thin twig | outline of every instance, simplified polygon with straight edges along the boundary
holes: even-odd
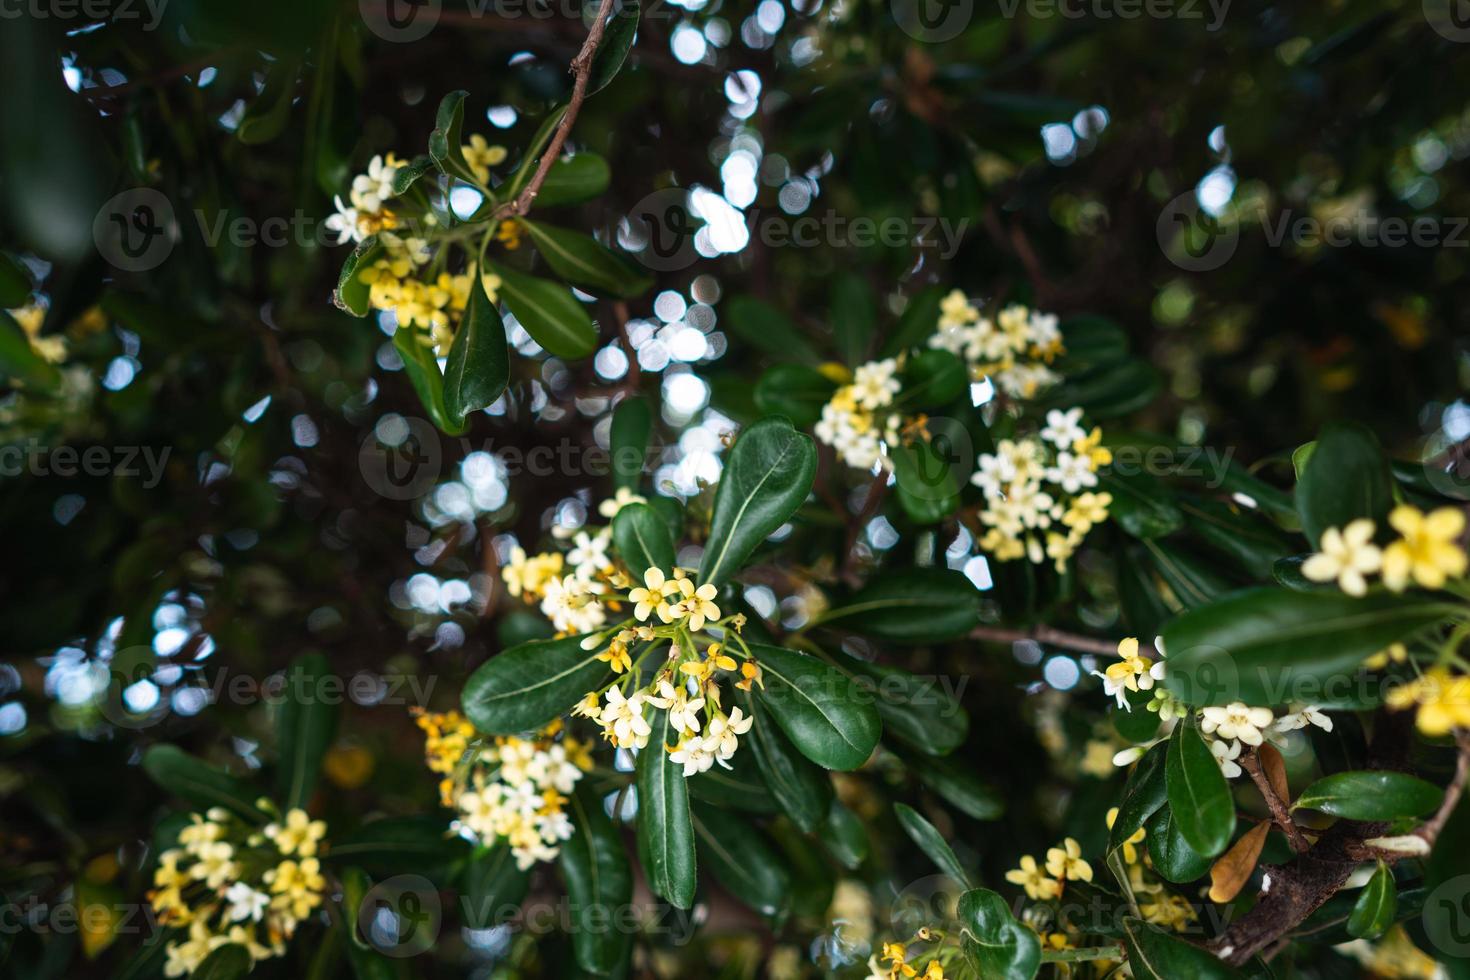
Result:
[[[1109,655],[1117,655],[1117,642],[1075,634],[1042,625],[1029,630],[1019,630],[994,627],[977,627],[970,632],[970,638],[983,641],[1011,643],[1029,641],[1063,647],[1081,652]],[[1140,654],[1153,655],[1152,647],[1140,643]]]
[[[1462,729],[1456,731],[1456,739],[1459,751],[1457,759],[1455,775],[1446,790],[1440,808],[1432,818],[1414,832],[1432,845],[1450,817],[1463,794],[1470,779],[1470,731]]]
[[[604,35],[615,0],[601,0],[596,17],[580,50],[571,62],[570,69],[575,75],[573,90],[567,108],[532,177],[515,198],[497,207],[490,217],[497,220],[514,215],[522,218],[529,212],[549,173],[550,168],[557,160],[584,101],[594,57]]]
[[[1292,818],[1288,806],[1288,802],[1281,799],[1261,766],[1257,749],[1253,748],[1247,752],[1242,754],[1239,760],[1240,767],[1248,773],[1265,800],[1275,822],[1288,837],[1292,846],[1296,852],[1303,853],[1310,849],[1310,845],[1305,836]]]

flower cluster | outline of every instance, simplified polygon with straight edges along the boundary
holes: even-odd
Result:
[[[367,170],[353,178],[346,204],[339,194],[335,199],[338,212],[327,219],[327,227],[337,234],[337,243],[360,242],[375,234],[383,252],[356,275],[369,288],[369,303],[374,309],[392,312],[399,328],[415,330],[414,339],[444,357],[467,305],[479,262],[468,258],[461,272],[451,271],[447,233],[439,248],[432,247],[430,239],[441,225],[438,217],[421,203],[405,201],[394,194],[394,182],[405,162],[392,154],[372,157]],[[491,168],[506,159],[506,149],[488,144],[477,134],[461,151],[482,186],[489,182]],[[512,222],[504,222],[487,232],[509,248],[517,247],[519,237]],[[487,272],[479,276],[488,299],[494,303],[501,283],[498,276]],[[421,224],[424,237],[407,232],[412,224]]]
[[[851,382],[840,387],[823,408],[821,418],[813,430],[817,438],[832,447],[847,465],[866,471],[891,468],[889,449],[899,445],[905,425],[904,419],[895,402],[902,388],[898,373],[900,362],[896,357],[860,365],[854,373]]]
[[[1226,705],[1205,707],[1194,712],[1200,730],[1227,779],[1238,777],[1242,772],[1238,760],[1244,748],[1256,748],[1268,740],[1278,744],[1291,732],[1313,725],[1329,732],[1333,730],[1333,721],[1319,706],[1297,705],[1279,715],[1268,707],[1249,706],[1241,701]],[[1167,737],[1177,722],[1191,714],[1191,710],[1160,685],[1168,673],[1163,638],[1155,638],[1156,660],[1142,652],[1137,637],[1127,637],[1118,643],[1119,661],[1093,674],[1102,680],[1105,693],[1115,698],[1119,708],[1132,711],[1129,692],[1155,691],[1146,708],[1159,714],[1163,727],[1159,738]],[[1129,765],[1159,739],[1146,744],[1123,749],[1113,759],[1116,766]]]
[[[1074,838],[1067,838],[1057,847],[1048,849],[1044,866],[1038,864],[1035,858],[1029,854],[1021,857],[1019,867],[1005,873],[1006,880],[1021,887],[1032,900],[1045,901],[1060,897],[1068,880],[1090,882],[1094,874],[1089,863],[1081,857],[1081,846]]]
[[[284,955],[286,942],[323,901],[326,885],[317,854],[327,829],[323,821],[312,821],[304,810],[293,809],[281,817],[269,800],[261,799],[256,806],[277,818],[263,828],[245,821],[221,807],[190,815],[190,823],[178,833],[177,846],[161,852],[149,900],[165,925],[187,929],[186,938],[170,942],[166,948],[165,976],[176,977],[192,974],[215,948],[231,943],[246,947],[253,961]]]
[[[32,351],[48,363],[58,364],[66,360],[67,354],[67,340],[65,336],[57,334],[43,336],[41,332],[46,315],[46,308],[39,304],[33,303],[23,307],[7,311],[20,327]]]
[[[1363,596],[1368,590],[1367,577],[1380,572],[1384,586],[1397,593],[1413,584],[1430,589],[1442,589],[1450,579],[1464,578],[1467,570],[1467,554],[1459,541],[1465,530],[1465,512],[1455,507],[1444,507],[1427,514],[1410,505],[1399,505],[1389,514],[1388,523],[1400,535],[1382,549],[1373,542],[1377,531],[1374,521],[1362,517],[1341,528],[1328,528],[1320,535],[1319,550],[1302,565],[1302,575],[1315,582],[1336,582],[1348,595]]]
[[[985,315],[959,290],[953,290],[942,300],[938,329],[928,340],[928,347],[950,351],[965,360],[975,381],[989,377],[1001,392],[1014,399],[1032,399],[1061,379],[1049,366],[1065,350],[1056,315],[1039,313],[1017,303],[1004,308],[993,320]]]
[[[592,768],[591,744],[566,732],[558,719],[530,738],[504,736],[478,741],[469,722],[456,712],[438,713],[418,712],[417,721],[426,734],[425,759],[431,771],[447,774],[440,787],[442,804],[457,811],[456,830],[482,844],[489,845],[504,839],[521,870],[556,857],[560,846],[574,831],[565,809],[568,799],[585,772]]]
[[[1059,572],[1093,527],[1106,520],[1113,496],[1097,490],[1099,469],[1113,461],[1110,451],[1100,445],[1102,434],[1097,426],[1089,432],[1081,426],[1082,409],[1048,411],[1047,424],[1037,435],[999,441],[994,453],[981,454],[971,481],[982,490],[986,502],[978,517],[986,529],[979,545],[999,562],[1025,558],[1037,564],[1051,558]]]
[[[1416,707],[1416,725],[1421,732],[1432,737],[1446,736],[1456,729],[1470,729],[1470,675],[1453,675],[1444,666],[1434,666],[1410,683],[1389,692],[1385,699],[1387,706],[1398,711]]]
[[[945,980],[944,964],[940,954],[951,953],[952,947],[942,947],[934,951],[933,956],[922,969],[912,964],[910,948],[921,942],[929,942],[938,938],[931,930],[925,929],[909,943],[883,942],[880,952],[873,953],[869,958],[867,965],[870,972],[866,980],[905,980],[912,977],[921,980]]]

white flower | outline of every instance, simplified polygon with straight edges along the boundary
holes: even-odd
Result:
[[[574,546],[568,554],[567,561],[574,567],[576,576],[583,579],[591,579],[598,573],[610,568],[612,564],[606,554],[611,538],[611,526],[600,530],[596,535],[590,535],[585,531],[579,531],[574,538]]]
[[[336,233],[336,244],[341,245],[348,241],[360,242],[364,238],[356,208],[344,203],[340,195],[336,195],[333,200],[338,212],[326,218],[325,225],[328,230]]]
[[[1318,706],[1307,705],[1277,718],[1272,725],[1271,734],[1283,734],[1304,728],[1310,724],[1329,732],[1333,730],[1333,720]]]
[[[670,761],[683,767],[684,775],[688,777],[709,770],[715,761],[715,755],[708,746],[708,739],[692,736],[680,740],[674,749],[670,751]]]
[[[1098,483],[1098,477],[1094,471],[1091,457],[1085,454],[1079,455],[1066,450],[1058,452],[1055,464],[1046,470],[1046,479],[1060,485],[1068,494],[1077,494],[1085,487],[1095,487]]]
[[[559,631],[576,634],[592,631],[604,624],[606,617],[605,609],[597,597],[603,586],[572,575],[561,578],[551,578],[546,585],[545,594],[540,606],[541,610]]]
[[[1320,552],[1309,557],[1302,565],[1302,574],[1311,581],[1326,582],[1336,580],[1343,591],[1352,596],[1363,596],[1368,588],[1364,576],[1376,572],[1382,567],[1383,555],[1381,550],[1371,542],[1376,529],[1372,520],[1361,518],[1350,522],[1344,529],[1328,528],[1323,531],[1319,542]]]
[[[1249,707],[1240,701],[1223,707],[1207,707],[1202,709],[1201,730],[1208,734],[1216,734],[1222,739],[1237,739],[1251,746],[1260,746],[1263,740],[1262,730],[1270,727],[1274,716],[1269,708]]]
[[[881,361],[871,362],[860,366],[856,369],[852,386],[853,397],[863,408],[871,410],[886,406],[891,402],[902,386],[895,376],[897,364],[895,359],[889,358]]]
[[[228,919],[232,921],[250,920],[260,921],[270,900],[270,895],[254,889],[243,881],[237,881],[225,892],[225,898],[230,904],[227,915]]]
[[[381,210],[384,202],[393,196],[392,184],[398,168],[385,165],[381,155],[375,155],[370,162],[367,172],[354,178],[351,188],[350,196],[353,203],[358,209],[369,212],[377,212]]]
[[[1082,409],[1078,407],[1065,411],[1054,409],[1047,412],[1047,426],[1041,430],[1041,437],[1052,443],[1058,450],[1070,450],[1078,440],[1086,438],[1087,433],[1080,424]]]
[[[1216,740],[1210,743],[1210,749],[1220,766],[1223,774],[1227,779],[1239,777],[1243,770],[1235,761],[1241,753],[1241,747],[1239,742],[1232,740]]]
[[[743,716],[739,706],[733,708],[730,715],[718,714],[710,721],[704,743],[704,748],[713,754],[715,758],[725,768],[731,768],[726,761],[733,756],[738,747],[738,735],[748,732],[753,722],[753,718]]]
[[[646,746],[652,729],[644,718],[642,709],[647,695],[639,691],[630,698],[625,698],[619,688],[613,687],[606,692],[605,703],[598,720],[604,726],[604,733],[616,747],[625,748],[635,747],[640,749]]]
[[[565,746],[558,743],[551,746],[547,750],[537,752],[526,767],[526,775],[541,787],[551,787],[563,794],[571,793],[581,777],[581,772],[567,757]]]
[[[700,732],[701,724],[698,713],[705,703],[704,697],[690,699],[684,687],[677,688],[666,678],[660,681],[658,687],[658,696],[647,695],[647,702],[668,711],[669,723],[682,734],[693,734]]]
[[[616,492],[614,497],[603,500],[599,505],[598,510],[600,515],[609,519],[614,518],[622,508],[634,503],[647,503],[646,499],[626,487],[619,487]]]

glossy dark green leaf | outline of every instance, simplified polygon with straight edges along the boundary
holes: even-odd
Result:
[[[0,308],[8,309],[21,307],[28,302],[32,289],[30,276],[20,263],[8,255],[0,252]]]
[[[715,766],[688,779],[689,793],[693,798],[718,807],[760,814],[776,814],[779,807],[760,773],[753,753],[738,751],[730,761],[731,769]]]
[[[444,398],[446,411],[451,420],[462,421],[469,413],[483,409],[495,402],[506,388],[509,377],[509,358],[506,334],[499,312],[488,298],[479,276],[472,276],[470,292],[465,310],[446,358],[444,374]]]
[[[517,168],[505,185],[503,200],[513,200],[529,181],[537,168],[539,160],[565,115],[567,107],[563,105],[552,110],[542,122],[526,147],[524,154]]]
[[[880,717],[870,698],[862,698],[852,677],[812,657],[763,644],[751,644],[752,652],[763,673],[764,688],[756,691],[760,700],[802,754],[824,768],[845,771],[858,768],[869,758],[881,735]]]
[[[619,0],[613,15],[606,26],[589,74],[586,95],[591,96],[609,84],[622,68],[635,41],[640,19],[640,0]]]
[[[816,451],[811,438],[795,430],[788,419],[780,416],[765,418],[741,431],[729,453],[715,496],[710,530],[699,572],[700,582],[719,585],[736,573],[758,546],[792,516],[809,495],[815,475]]]
[[[1143,743],[1151,740],[1157,732],[1159,725],[1159,715],[1146,709],[1152,698],[1153,691],[1127,692],[1127,697],[1131,710],[1114,706],[1109,709],[1109,717],[1115,730],[1129,743]]]
[[[632,935],[624,924],[632,898],[633,876],[620,836],[597,797],[586,791],[572,795],[568,805],[575,831],[561,846],[558,862],[571,905],[570,928],[576,962],[583,970],[600,975],[614,974],[624,967],[631,953]]]
[[[1000,895],[988,889],[975,888],[962,895],[958,904],[957,913],[963,929],[962,946],[966,960],[979,977],[997,980],[1029,980],[1036,976],[1041,964],[1040,939],[1034,931],[1016,919],[1007,903]]]
[[[637,840],[639,855],[650,888],[655,894],[681,909],[692,907],[697,881],[695,847],[688,792],[682,767],[671,760],[667,747],[678,742],[679,733],[668,723],[668,712],[649,708],[649,722],[654,732],[647,747],[639,752],[636,765],[636,781],[638,793]]]
[[[1358,518],[1370,518],[1382,524],[1393,502],[1392,481],[1387,461],[1376,437],[1367,427],[1355,422],[1333,422],[1324,427],[1303,469],[1295,491],[1296,504],[1304,534],[1314,547],[1318,544],[1322,531],[1329,527],[1342,527]]]
[[[636,490],[642,478],[652,432],[652,412],[646,399],[635,396],[626,398],[619,402],[613,412],[610,433],[611,466],[616,487]]]
[[[809,428],[821,418],[822,409],[836,390],[837,384],[815,368],[801,364],[777,364],[766,371],[756,383],[754,395],[757,407],[766,414],[787,416],[796,427]]]
[[[900,397],[905,408],[934,409],[947,406],[967,390],[971,382],[969,369],[963,361],[949,351],[936,349],[924,349],[914,354],[908,359],[903,372],[903,388]]]
[[[1104,472],[1099,479],[1099,490],[1111,493],[1113,500],[1109,512],[1112,519],[1126,532],[1136,538],[1151,539],[1169,534],[1183,526],[1184,516],[1166,486],[1155,477],[1111,472]]]
[[[643,573],[650,568],[658,568],[667,572],[675,566],[675,546],[667,526],[662,517],[647,504],[634,503],[623,506],[612,522],[614,543],[617,551],[636,581],[641,582]]]
[[[803,832],[814,833],[830,811],[832,799],[831,784],[826,774],[797,751],[759,701],[745,691],[741,697],[742,707],[755,721],[745,743],[750,746],[762,777],[779,806]]]
[[[826,850],[844,867],[850,870],[858,868],[866,858],[871,847],[866,829],[861,819],[850,809],[837,800],[833,798],[819,837]]]
[[[1299,554],[1281,558],[1273,564],[1271,577],[1279,584],[1295,591],[1332,591],[1338,588],[1335,582],[1316,582],[1306,578],[1301,569],[1312,554]]]
[[[431,156],[420,154],[396,169],[392,183],[392,189],[395,196],[405,195],[423,176],[435,170],[435,165]]]
[[[1065,352],[1054,366],[1062,375],[1075,374],[1121,361],[1127,356],[1129,345],[1127,334],[1117,323],[1106,317],[1094,315],[1080,315],[1067,318],[1060,325]]]
[[[230,943],[213,950],[190,974],[191,980],[236,980],[250,972],[253,962],[246,947],[237,943]]]
[[[1455,606],[1415,595],[1371,594],[1360,599],[1339,593],[1306,593],[1273,588],[1259,588],[1231,594],[1205,606],[1188,611],[1165,626],[1163,634],[1169,656],[1167,687],[1187,703],[1195,705],[1227,704],[1236,701],[1266,706],[1294,700],[1320,704],[1337,687],[1346,685],[1367,657],[1456,612]]]
[[[283,132],[289,120],[292,103],[296,93],[299,63],[296,59],[283,59],[275,63],[267,70],[264,85],[236,129],[236,136],[243,144],[256,145],[270,142]]]
[[[1170,607],[1182,610],[1204,606],[1232,591],[1235,583],[1219,573],[1219,561],[1207,561],[1167,540],[1151,539],[1142,542],[1160,579],[1166,587]]]
[[[425,815],[386,817],[374,820],[351,831],[335,835],[324,861],[336,867],[355,866],[380,876],[417,873],[435,880],[447,876],[458,863],[469,859],[470,849],[466,841],[452,834],[444,820],[439,816]]]
[[[1135,918],[1126,918],[1124,922],[1124,942],[1128,965],[1137,980],[1176,980],[1186,977],[1202,980],[1240,980],[1242,974],[1226,964],[1213,953],[1178,936],[1168,930]]]
[[[924,853],[943,872],[965,887],[970,888],[970,880],[950,846],[932,823],[910,807],[901,803],[895,803],[894,809],[900,825],[905,832]]]
[[[885,641],[903,643],[929,643],[962,638],[979,624],[981,595],[967,576],[956,570],[937,567],[919,567],[881,573],[868,585],[839,606],[822,615],[818,621],[822,625],[833,625]]]
[[[1195,881],[1208,873],[1213,861],[1194,850],[1183,837],[1171,808],[1167,805],[1158,809],[1145,822],[1147,848],[1155,870],[1168,881],[1180,884]]]
[[[489,734],[514,734],[538,729],[568,710],[587,693],[601,688],[611,675],[609,664],[595,659],[599,649],[585,650],[581,647],[582,636],[573,636],[559,639],[532,641],[499,653],[478,668],[465,684],[462,698],[465,715],[480,731]]]
[[[539,345],[554,355],[568,359],[578,359],[591,354],[596,347],[598,338],[597,330],[583,304],[563,285],[521,272],[501,264],[495,264],[492,271],[501,278],[500,298],[521,325]]]
[[[570,283],[595,294],[625,298],[632,298],[646,291],[652,284],[652,277],[629,261],[589,236],[557,227],[523,219],[520,224],[527,230],[541,255],[555,273]]]
[[[534,202],[534,206],[541,209],[580,203],[596,198],[607,190],[611,174],[607,161],[598,154],[585,151],[559,159],[552,164]],[[638,271],[630,268],[630,274],[637,275]],[[627,295],[636,295],[643,290],[638,290]]]
[[[1135,765],[1129,776],[1108,841],[1108,851],[1114,851],[1137,832],[1167,801],[1166,766],[1169,744],[1167,740],[1153,745]]]
[[[464,909],[465,921],[471,928],[486,929],[500,924],[513,917],[528,893],[530,884],[530,871],[520,869],[509,845],[503,840],[492,846],[479,849],[470,860],[465,872]]]
[[[854,367],[864,362],[876,327],[876,299],[865,280],[855,273],[841,272],[832,279],[829,300],[829,313],[835,345],[841,360]]]
[[[1196,537],[1254,579],[1263,580],[1270,578],[1275,563],[1295,550],[1289,538],[1255,513],[1210,500],[1187,500],[1180,503],[1188,527]]]
[[[310,800],[319,779],[321,763],[335,736],[343,686],[331,669],[326,657],[318,652],[298,657],[286,674],[286,685],[277,721],[277,746],[280,757],[280,766],[277,776],[277,801],[285,808],[304,808]]]
[[[1363,939],[1377,939],[1395,922],[1397,901],[1397,885],[1391,870],[1381,859],[1372,877],[1363,889],[1347,921],[1347,930],[1353,937]]]
[[[467,431],[467,423],[463,418],[455,419],[451,417],[445,404],[444,379],[432,349],[419,341],[420,334],[410,328],[396,329],[393,338],[394,347],[404,364],[404,370],[424,409],[439,430],[450,435],[458,435]]]
[[[938,452],[931,442],[916,440],[912,444],[893,447],[890,456],[893,466],[897,496],[904,511],[911,520],[920,525],[934,525],[944,520],[960,508],[963,489],[961,475]]]
[[[975,762],[962,753],[939,757],[908,752],[902,754],[912,771],[926,787],[939,795],[945,802],[976,820],[987,821],[999,819],[1005,811],[1005,798],[997,789],[983,780],[977,775]]]
[[[748,820],[706,805],[695,807],[693,819],[701,862],[727,890],[756,912],[771,919],[784,918],[790,900],[791,878],[783,858],[776,853],[768,841]]]
[[[1101,367],[1069,379],[1044,393],[1040,400],[1040,407],[1057,408],[1083,407],[1090,419],[1104,420],[1129,414],[1146,406],[1157,396],[1162,387],[1161,375],[1152,365],[1136,358],[1128,358],[1119,362]]]
[[[1294,807],[1316,810],[1335,816],[1354,820],[1381,821],[1423,816],[1437,808],[1443,797],[1443,791],[1431,783],[1406,773],[1380,770],[1360,770],[1337,773],[1321,778],[1306,788],[1294,803]]]
[[[787,315],[773,305],[747,295],[734,295],[725,301],[721,310],[721,325],[747,345],[771,355],[781,362],[797,362],[814,365],[823,360]]]
[[[370,235],[357,244],[349,257],[344,261],[333,297],[335,305],[357,317],[365,317],[371,309],[369,301],[370,286],[360,278],[360,273],[369,268],[384,255],[384,250],[376,235]]]
[[[1193,724],[1178,724],[1171,739],[1165,767],[1167,797],[1182,836],[1193,849],[1205,857],[1212,858],[1222,853],[1229,844],[1235,830],[1236,812],[1229,785],[1218,762]]]
[[[7,377],[21,379],[28,384],[46,388],[53,387],[60,379],[60,374],[55,367],[44,360],[35,350],[17,322],[4,310],[0,310],[0,373]]]
[[[441,101],[436,116],[436,127],[430,134],[428,145],[429,155],[444,173],[472,183],[479,183],[461,152],[464,141],[462,134],[464,103],[469,93],[463,89],[448,93]]]
[[[193,805],[202,811],[218,805],[251,822],[264,822],[264,816],[254,805],[262,794],[249,784],[216,768],[170,744],[161,744],[150,747],[144,754],[141,765],[145,773],[160,787]]]
[[[857,679],[866,696],[873,699],[886,732],[928,755],[944,755],[963,745],[969,729],[969,716],[961,704],[945,687],[945,682],[954,678],[934,675],[915,675],[901,669],[858,659],[843,653],[835,653],[830,656],[837,667]]]

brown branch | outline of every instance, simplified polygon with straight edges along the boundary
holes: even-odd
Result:
[[[979,627],[971,631],[970,638],[981,641],[1011,643],[1029,641],[1062,647],[1081,652],[1115,656],[1117,652],[1117,642],[1075,634],[1042,625],[1029,630],[1020,630],[995,627]],[[1140,653],[1153,656],[1154,652],[1148,644],[1140,644]]]
[[[1254,748],[1240,756],[1239,764],[1244,771],[1248,773],[1265,800],[1275,822],[1287,836],[1297,853],[1304,853],[1310,849],[1310,845],[1301,830],[1292,819],[1288,806],[1289,801],[1282,800],[1262,768],[1258,755],[1258,749]]]
[[[1446,790],[1440,807],[1434,816],[1413,833],[1433,845],[1464,793],[1470,778],[1470,731],[1461,729],[1456,731],[1456,742],[1459,749],[1454,777]]]
[[[523,217],[529,212],[549,173],[550,168],[557,160],[584,101],[594,57],[604,35],[615,0],[601,0],[595,19],[581,48],[570,64],[570,69],[575,75],[573,90],[566,110],[542,156],[532,177],[515,198],[497,207],[491,216],[495,221],[511,215]]]

